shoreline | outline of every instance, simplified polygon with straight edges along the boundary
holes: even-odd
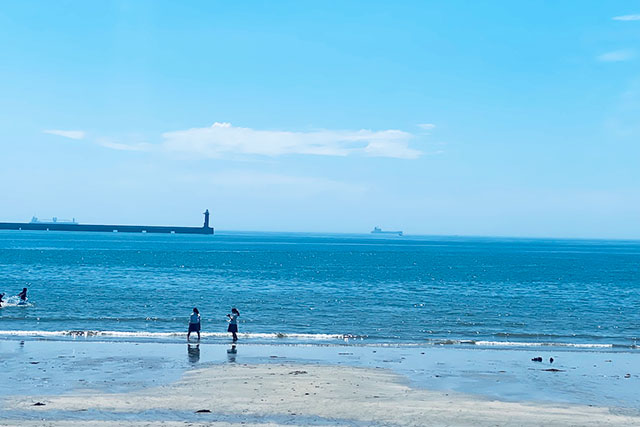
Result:
[[[61,395],[16,397],[4,399],[0,426],[19,425],[30,426],[43,425],[60,427],[100,422],[103,426],[122,425],[187,425],[194,423],[218,423],[222,425],[394,425],[410,426],[427,425],[550,425],[621,426],[640,425],[640,417],[601,407],[561,404],[539,404],[497,401],[461,393],[425,390],[410,387],[404,378],[388,369],[363,368],[314,364],[279,363],[275,364],[240,364],[214,365],[188,371],[178,380],[168,384],[122,393],[87,391]],[[13,414],[22,415],[21,419],[10,419]]]
[[[238,336],[244,342],[251,344],[278,345],[346,345],[379,347],[388,346],[404,347],[447,346],[505,349],[518,349],[531,348],[575,351],[579,350],[594,351],[631,351],[640,350],[640,345],[637,340],[631,338],[629,343],[603,342],[571,342],[567,340],[559,340],[544,336],[542,340],[534,341],[516,340],[512,341],[495,338],[427,338],[417,341],[405,341],[401,340],[391,341],[387,339],[336,333],[270,332],[239,332]],[[0,331],[0,340],[31,340],[74,341],[78,339],[100,340],[104,342],[151,343],[175,344],[184,342],[187,334],[184,330],[178,331],[137,331],[115,330],[81,329],[53,330],[34,330],[9,329]],[[202,343],[217,344],[226,343],[231,334],[225,332],[201,332]]]

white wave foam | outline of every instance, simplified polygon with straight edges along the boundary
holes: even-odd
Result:
[[[247,340],[256,339],[273,340],[316,341],[334,341],[339,340],[347,342],[354,341],[365,341],[360,345],[383,346],[398,346],[459,345],[502,347],[560,347],[586,349],[607,349],[615,347],[624,347],[636,349],[638,345],[620,345],[596,343],[539,342],[453,340],[405,343],[401,342],[366,342],[365,337],[337,334],[282,333],[238,333],[240,337]],[[45,331],[39,330],[0,330],[0,336],[27,337],[56,337],[89,338],[94,337],[132,339],[151,339],[166,340],[174,338],[186,338],[186,332],[165,332],[78,330]],[[228,338],[230,333],[220,332],[202,332],[201,337],[218,338]]]
[[[33,304],[29,302],[21,302],[21,300],[16,296],[11,296],[9,297],[5,297],[0,308],[11,307],[33,307]]]
[[[494,341],[474,341],[470,343],[481,346],[492,346],[515,347],[562,347],[585,348],[614,348],[613,344],[580,343],[565,343],[543,342],[516,342]]]
[[[162,338],[185,337],[187,332],[141,332],[119,331],[81,330],[48,331],[34,330],[0,330],[0,335],[9,336],[45,336],[98,337],[131,338]],[[276,333],[239,333],[238,336],[248,339],[288,339],[321,340],[350,339],[355,337],[333,334]],[[203,332],[200,336],[205,337],[221,338],[230,337],[229,333],[219,332]]]

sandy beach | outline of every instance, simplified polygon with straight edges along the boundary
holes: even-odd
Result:
[[[229,426],[236,425],[276,426],[283,425],[359,426],[380,425],[412,426],[427,425],[521,426],[554,425],[565,426],[640,425],[640,415],[635,389],[640,378],[636,368],[638,355],[634,352],[560,352],[550,349],[482,349],[378,346],[266,345],[240,344],[232,354],[228,345],[202,343],[197,345],[132,342],[107,342],[90,340],[56,341],[34,339],[25,341],[0,340],[0,368],[3,374],[0,390],[0,426],[174,426],[197,425]],[[531,355],[556,358],[554,364],[532,362]]]
[[[1,426],[20,425],[74,426],[86,424],[110,426],[115,425],[203,425],[397,425],[409,426],[432,425],[467,425],[484,426],[507,425],[551,425],[620,426],[640,425],[640,418],[604,408],[575,405],[556,405],[503,402],[457,393],[422,390],[408,386],[405,379],[386,369],[372,369],[304,364],[235,364],[213,366],[189,371],[179,380],[173,383],[126,393],[84,392],[53,396],[27,396],[7,398],[4,403],[5,410],[30,411],[38,420],[0,421]]]

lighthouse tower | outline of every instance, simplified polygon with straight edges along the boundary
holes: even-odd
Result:
[[[203,228],[209,228],[209,218],[210,214],[208,208],[204,213],[204,223]]]

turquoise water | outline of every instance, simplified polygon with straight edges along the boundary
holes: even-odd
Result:
[[[336,235],[252,233],[221,233],[211,236],[0,231],[0,291],[14,296],[25,286],[29,288],[29,306],[19,307],[13,297],[0,311],[0,335],[7,337],[75,337],[88,334],[116,340],[183,340],[192,306],[200,308],[206,341],[227,340],[225,316],[233,305],[239,309],[241,340],[274,342],[293,341],[410,344],[454,344],[516,346],[548,344],[571,347],[635,349],[640,343],[640,242],[421,237],[379,237],[371,235]]]

